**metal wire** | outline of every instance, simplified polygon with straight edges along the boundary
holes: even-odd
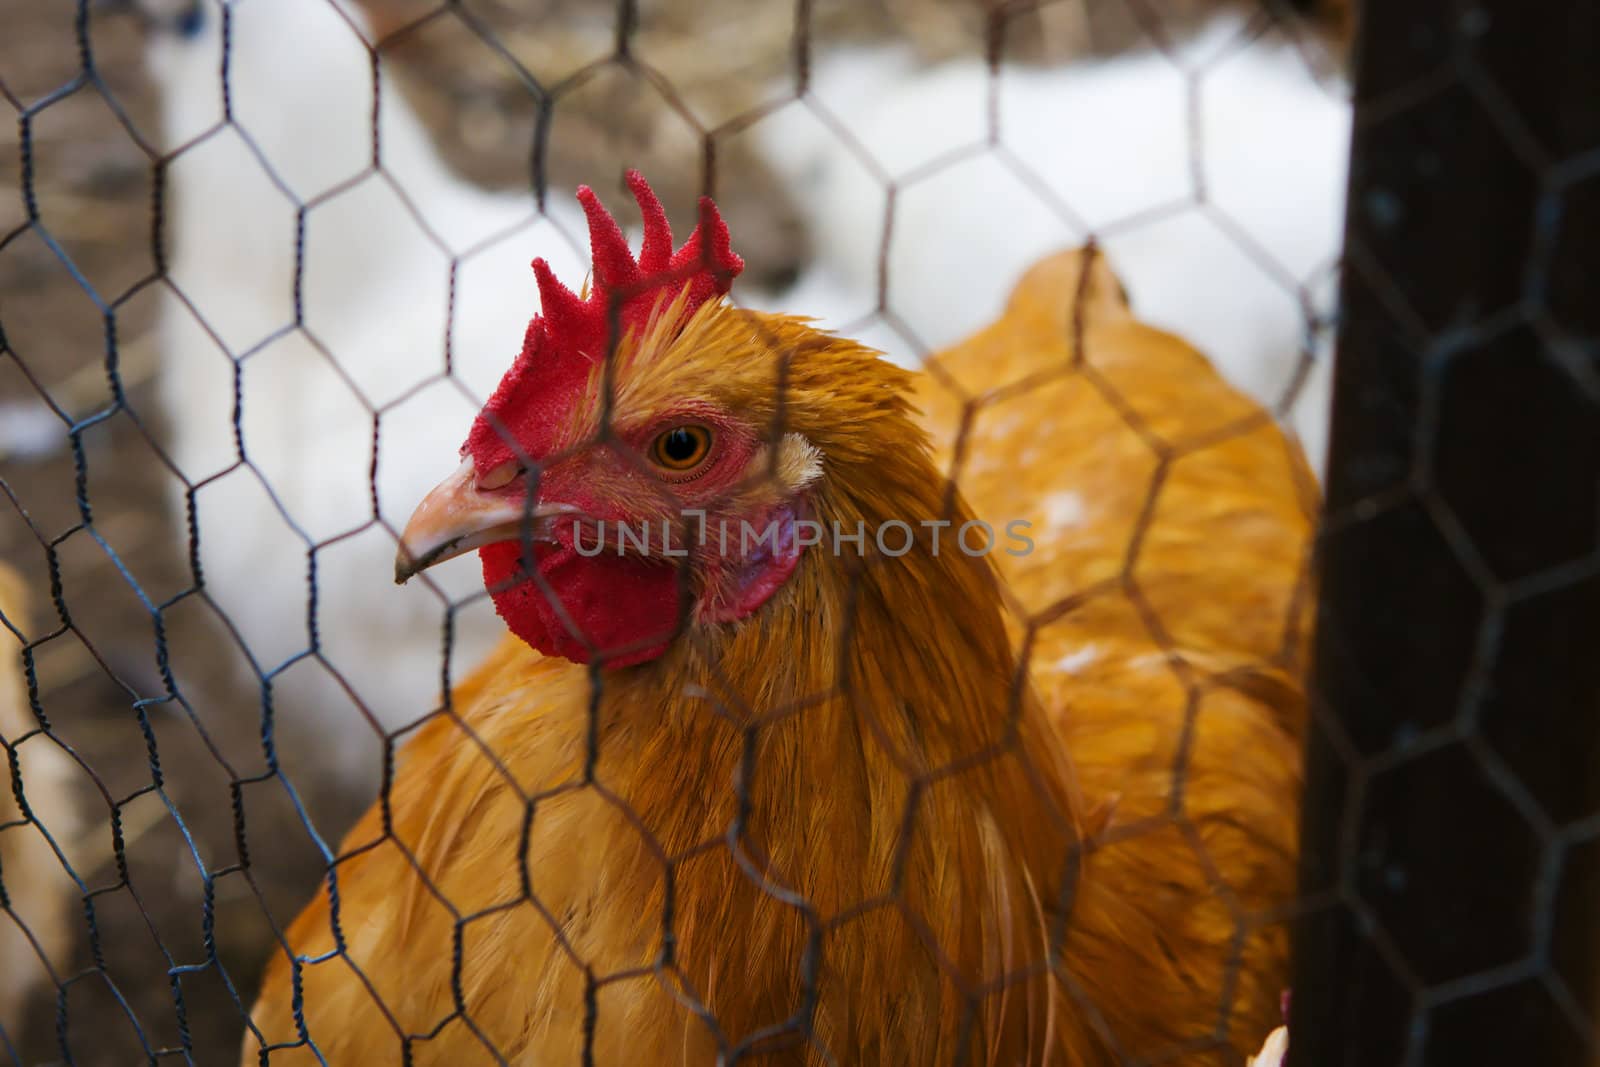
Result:
[[[1594,12],[1581,4],[1542,9],[1460,4],[1428,9],[1370,5],[1358,49],[1354,148],[1332,454],[1328,480],[1302,874],[1307,909],[1298,929],[1291,1063],[1593,1063],[1596,1003],[1595,818],[1596,687],[1586,647],[1597,615],[1595,487],[1600,464],[1595,318],[1572,298],[1600,265],[1577,233],[1593,200],[1600,145],[1594,73],[1574,44],[1600,33]]]
[[[748,5],[782,12],[782,67],[711,108],[659,34],[667,13],[643,4],[378,3],[340,16],[365,49],[371,151],[354,171],[309,190],[236,91],[245,5],[136,4],[137,19],[84,0],[0,14],[0,23],[30,27],[30,66],[0,50],[0,95],[15,115],[14,189],[0,222],[0,400],[45,409],[53,454],[0,456],[0,557],[21,572],[22,598],[0,601],[0,652],[19,666],[26,697],[19,721],[0,720],[11,806],[0,806],[0,936],[33,990],[14,1018],[0,995],[0,1063],[232,1063],[325,1061],[307,977],[336,968],[366,989],[393,1043],[369,1053],[387,1062],[526,1061],[476,1016],[472,939],[520,907],[580,977],[578,1062],[597,1062],[614,990],[655,981],[701,1026],[723,1062],[857,1063],[817,1025],[835,941],[886,914],[913,930],[960,1003],[959,1062],[977,1062],[983,1006],[1051,974],[1112,1063],[1232,1063],[1267,1034],[1239,1034],[1234,1012],[1251,946],[1297,923],[1293,1063],[1438,1063],[1590,1061],[1596,1038],[1593,936],[1592,672],[1581,650],[1593,605],[1600,349],[1583,284],[1599,119],[1577,42],[1595,40],[1593,17],[1571,4],[1570,22],[1501,5],[1368,12],[1358,55],[1358,119],[1334,441],[1322,554],[1302,895],[1261,910],[1226,880],[1186,799],[1210,701],[1298,686],[1313,571],[1301,561],[1270,655],[1215,668],[1187,653],[1141,569],[1164,525],[1163,496],[1187,462],[1263,431],[1265,411],[1171,440],[1097,361],[1086,333],[1087,270],[1059,327],[1069,364],[1015,381],[974,383],[933,364],[953,414],[944,514],[975,467],[988,411],[1069,382],[1146,449],[1131,526],[1105,573],[1045,605],[1003,593],[1021,645],[1005,718],[988,743],[935,762],[905,758],[892,811],[894,867],[878,891],[833,914],[796,887],[760,826],[764,738],[853,695],[851,678],[769,704],[716,671],[683,699],[728,741],[725,816],[705,840],[670,848],[604,772],[606,673],[594,667],[577,773],[564,783],[525,783],[452,692],[483,595],[434,586],[440,700],[398,726],[329,627],[340,561],[367,538],[395,542],[383,442],[431,389],[479,407],[473,347],[457,335],[471,271],[533,228],[580,256],[585,242],[560,210],[574,172],[609,193],[612,177],[560,124],[601,96],[642,154],[679,132],[692,150],[666,173],[676,222],[694,191],[783,211],[743,138],[787,108],[801,108],[882,192],[873,281],[856,323],[924,357],[935,347],[900,306],[892,253],[919,190],[974,161],[992,162],[1064,229],[1105,244],[1185,216],[1202,218],[1303,313],[1303,344],[1269,414],[1293,417],[1318,366],[1323,273],[1294,270],[1218,200],[1204,154],[1203,95],[1228,58],[1273,32],[1311,42],[1283,4],[1254,5],[1226,49],[1197,65],[1181,46],[1207,5],[1085,0],[1084,26],[1129,27],[1171,63],[1192,158],[1186,195],[1096,224],[1018,145],[1053,131],[1007,128],[1000,98],[1008,77],[1049,50],[1068,2]],[[1058,881],[1040,887],[1049,950],[1038,966],[975,977],[960,970],[908,898],[906,857],[930,806],[950,781],[1006,763],[1037,782],[1047,775],[1019,733],[1035,645],[1111,603],[1132,619],[1178,699],[1163,808],[1062,846]],[[1086,856],[1163,836],[1180,843],[1227,927],[1214,1020],[1154,1047],[1117,1029],[1063,961]],[[438,38],[469,42],[501,81],[467,88],[507,111],[521,208],[465,243],[432,219],[381,119],[400,72]],[[440,264],[438,362],[412,381],[382,381],[349,365],[349,339],[318,314],[318,220],[361,196],[382,194]],[[887,164],[816,84],[822,59],[909,9],[897,32],[929,54],[928,26],[951,24],[986,66],[983,136],[907,167]],[[651,952],[621,967],[585,953],[526,858],[541,815],[581,794],[629,830],[662,883]],[[282,204],[284,272],[247,340],[190,291],[173,250],[186,166],[232,145]],[[517,898],[475,907],[454,899],[404,828],[408,743],[445,736],[518,811]],[[697,988],[680,928],[697,871],[714,862],[782,908],[797,926],[794,972],[769,1023],[743,1033],[716,1012],[725,989]],[[251,429],[252,400],[287,344],[302,346],[325,388],[345,396],[366,483],[354,519],[312,520]],[[448,916],[448,1008],[428,1020],[385,998],[397,976],[367,972],[350,940],[363,921],[362,866],[391,853],[403,857],[409,897]],[[267,649],[229,602],[207,553],[256,532],[205,507],[244,483],[296,551],[290,650]],[[229,463],[197,477],[169,425],[194,414],[163,407],[160,315],[182,315],[217,357],[231,446]],[[176,145],[155,136],[157,100],[139,67],[151,36],[202,33],[218,18],[217,121]],[[368,748],[330,760],[316,722],[293,717],[307,673],[317,676]],[[287,968],[294,1036],[263,1034],[249,1018],[268,959]],[[289,924],[319,894],[328,904],[330,949],[308,953]],[[810,232],[750,273],[781,278],[827,252]],[[58,922],[16,892],[36,870],[71,913]],[[879,717],[918,709],[860,708],[862,734],[896,753]],[[853,598],[824,639],[850,649],[861,608]],[[557,58],[527,42],[529,29],[573,31]],[[286,578],[263,564],[263,595],[285,600]],[[238,255],[272,278],[272,248]],[[107,161],[85,168],[86,145],[114,143]]]

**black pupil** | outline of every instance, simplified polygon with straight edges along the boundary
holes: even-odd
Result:
[[[699,450],[699,440],[696,435],[685,429],[680,428],[671,431],[666,435],[662,448],[664,456],[675,462],[686,462],[695,458]]]

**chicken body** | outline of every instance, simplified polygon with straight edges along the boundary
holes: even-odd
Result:
[[[1077,256],[1056,256],[1026,275],[998,322],[932,360],[918,391],[942,460],[978,515],[1030,517],[1037,549],[1024,556],[998,555],[1014,633],[1027,648],[1031,678],[1064,745],[1090,810],[1104,813],[1099,845],[1087,858],[1067,950],[1074,970],[1126,1060],[1156,1059],[1216,1031],[1248,1052],[1275,1023],[1287,966],[1287,932],[1270,914],[1291,898],[1298,815],[1310,542],[1319,492],[1302,453],[1257,406],[1223,380],[1192,346],[1135,320],[1102,260],[1083,283]],[[1196,1053],[1178,1063],[1236,1062],[1223,1053]],[[1239,967],[1231,1012],[1223,994],[1233,965]],[[1082,329],[1081,364],[1062,342]],[[976,399],[975,414],[964,424],[960,397]],[[1204,990],[1219,1014],[1203,1015]]]
[[[276,0],[232,6],[227,91],[232,121],[224,116],[222,6],[202,0],[197,21],[163,21],[149,42],[149,65],[162,90],[164,137],[174,156],[166,168],[168,287],[163,308],[161,394],[171,427],[172,501],[184,528],[195,511],[201,578],[220,619],[235,630],[244,648],[222,641],[248,679],[271,675],[274,709],[293,728],[316,731],[318,749],[355,782],[376,781],[380,732],[414,722],[440,703],[446,607],[481,595],[455,615],[456,665],[477,663],[499,632],[470,565],[442,568],[435,582],[397,588],[388,583],[396,531],[418,495],[451,468],[456,429],[480,405],[512,355],[537,294],[525,266],[536,252],[577,271],[571,236],[581,233],[581,216],[538,213],[530,196],[486,194],[456,179],[436,156],[424,130],[381,71],[374,129],[374,73],[362,19],[328,0]],[[181,676],[185,656],[218,656],[215,640],[202,649],[176,649]]]
[[[49,738],[41,733],[29,706],[17,633],[28,634],[20,581],[0,562],[0,740],[7,748],[0,758],[14,757],[28,811],[26,816],[16,804],[10,766],[0,778],[6,783],[0,793],[0,893],[8,908],[0,911],[0,1051],[20,1047],[24,1001],[31,988],[52,980],[65,967],[70,903],[78,894],[51,841],[68,850],[78,826],[68,789],[68,760]]]
[[[908,555],[858,562],[846,552],[808,550],[789,581],[743,623],[690,625],[657,660],[599,675],[509,639],[454,693],[454,714],[431,722],[405,750],[387,799],[351,831],[328,885],[287,931],[287,951],[269,965],[241,1062],[256,1064],[263,1039],[275,1064],[326,1062],[445,1064],[711,1064],[745,1052],[773,1064],[1113,1064],[1127,1057],[1199,1065],[1240,1064],[1276,1021],[1288,939],[1273,923],[1293,893],[1302,698],[1299,682],[1304,563],[1314,491],[1298,449],[1184,342],[1134,322],[1104,264],[1072,252],[1048,259],[1025,278],[999,322],[941,356],[922,380],[797,320],[710,306],[618,389],[619,421],[677,404],[737,406],[758,427],[776,417],[772,369],[783,362],[782,425],[817,448],[821,474],[809,498],[819,519],[872,533],[894,518],[920,530]],[[1031,553],[972,557],[948,540],[971,518],[1030,521]],[[988,397],[967,420],[950,384]],[[941,553],[919,521],[951,521]]]

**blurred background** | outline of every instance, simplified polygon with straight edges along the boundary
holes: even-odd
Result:
[[[204,1064],[233,1062],[258,973],[281,928],[309,897],[340,835],[377,793],[386,756],[481,644],[494,622],[465,571],[391,610],[386,577],[336,578],[393,552],[393,529],[441,470],[407,470],[401,441],[442,433],[448,457],[536,307],[526,261],[537,253],[583,266],[571,190],[591,183],[628,224],[621,172],[641,168],[684,233],[698,193],[714,192],[749,266],[736,298],[824,318],[908,363],[988,319],[1021,267],[1048,248],[1101,239],[1140,311],[1187,335],[1295,429],[1319,464],[1326,424],[1325,363],[1344,194],[1350,13],[1343,0],[1249,4],[1207,0],[652,0],[486,0],[445,5],[429,0],[238,0],[226,79],[216,3],[0,0],[0,460],[0,605],[7,658],[26,645],[26,674],[0,688],[0,724],[19,787],[0,806],[0,861],[19,921],[0,921],[0,1062],[123,1065],[167,1056]],[[404,306],[385,306],[349,285],[389,270]],[[366,617],[393,612],[395,629],[364,646],[351,635]],[[484,343],[473,320],[476,264],[503,281],[483,285]],[[1207,276],[1231,285],[1219,304]]]

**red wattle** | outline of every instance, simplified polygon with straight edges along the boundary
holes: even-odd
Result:
[[[505,542],[487,546],[480,551],[485,582],[497,611],[513,634],[540,652],[583,664],[597,658],[607,669],[630,666],[656,658],[664,652],[680,627],[680,572],[662,561],[630,556],[581,557],[569,545],[536,545],[537,570],[567,613],[564,620],[538,583],[524,574],[520,542]]]

